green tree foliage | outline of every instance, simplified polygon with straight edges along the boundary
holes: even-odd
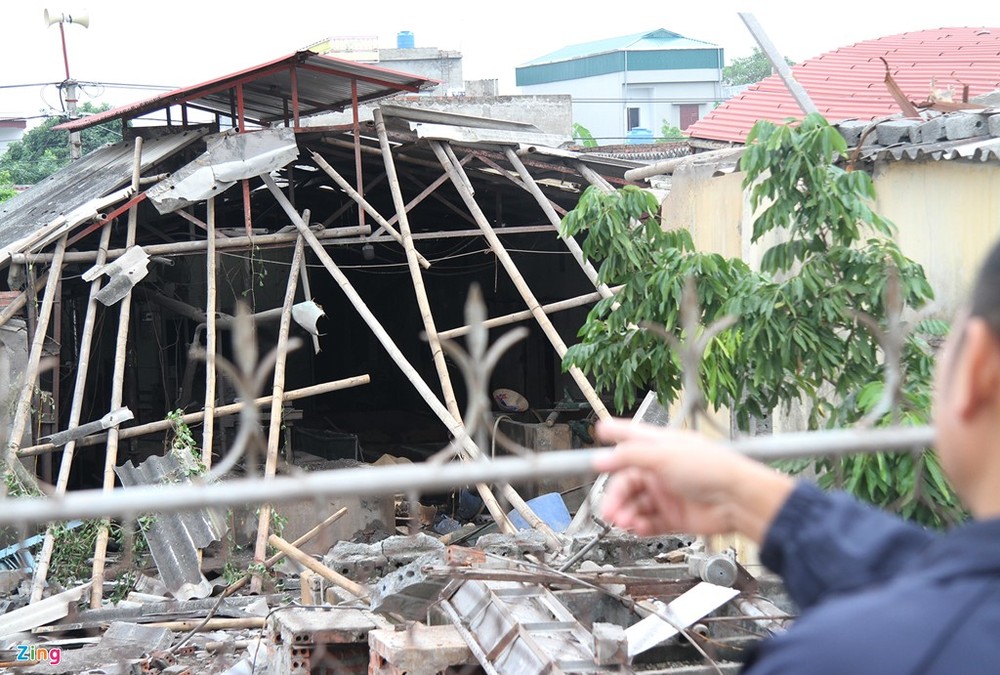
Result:
[[[9,171],[4,170],[0,170],[0,203],[18,194],[14,188],[14,184]]]
[[[682,141],[687,139],[687,137],[682,130],[678,127],[670,124],[668,120],[664,119],[661,125],[660,135],[656,140],[656,142],[661,143]]]
[[[751,56],[734,58],[731,63],[723,68],[723,83],[730,86],[752,84],[764,79],[772,74],[772,64],[764,52],[755,47]],[[795,64],[785,56],[785,61],[790,66]]]
[[[598,143],[588,128],[578,123],[574,122],[572,128],[574,141],[585,147],[597,147]]]
[[[69,153],[69,132],[53,130],[53,127],[67,120],[67,117],[52,117],[26,133],[21,140],[10,144],[7,150],[0,158],[0,171],[7,171],[14,184],[30,185],[38,182],[62,168],[70,162]],[[82,152],[85,154],[110,143],[115,143],[121,140],[119,122],[112,122],[92,127],[81,132]],[[88,102],[81,105],[78,111],[83,115],[95,114],[110,109],[108,103],[96,107]]]
[[[649,193],[629,186],[609,195],[589,188],[561,224],[565,235],[585,233],[584,252],[601,262],[599,275],[606,284],[626,286],[615,298],[599,301],[580,330],[581,343],[570,348],[563,363],[581,367],[601,389],[613,391],[616,408],[622,410],[635,404],[637,392],[654,389],[665,404],[677,398],[681,385],[680,361],[666,342],[636,327],[644,322],[659,324],[678,339],[684,338],[680,322],[681,298],[688,278],[696,279],[703,326],[725,316],[737,316],[737,323],[710,341],[698,374],[706,400],[712,408],[730,407],[740,428],[747,429],[751,418],[767,415],[780,406],[800,401],[807,409],[810,428],[847,425],[859,421],[878,404],[886,378],[878,339],[858,318],[861,312],[885,325],[889,311],[885,290],[895,275],[906,308],[922,308],[933,296],[921,266],[905,257],[890,237],[893,225],[870,209],[875,190],[869,175],[837,166],[848,152],[843,138],[820,115],[809,115],[798,127],[760,122],[751,131],[741,165],[752,208],[759,214],[753,225],[752,241],[776,234],[778,242],[766,249],[758,272],[739,260],[695,250],[687,229],[660,229],[657,201]],[[930,525],[940,525],[961,515],[953,494],[942,479],[936,457],[931,455],[863,455],[836,462],[822,461],[817,464],[824,485],[838,482],[857,495]],[[925,322],[906,340],[902,361],[907,376],[902,390],[901,421],[916,424],[927,419],[933,355],[927,337],[942,333],[942,322]]]

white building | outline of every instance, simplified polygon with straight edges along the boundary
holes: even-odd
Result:
[[[653,31],[570,46],[536,59],[516,68],[516,84],[524,94],[568,94],[572,96],[574,121],[587,128],[600,144],[617,144],[625,142],[631,130],[634,138],[658,136],[665,122],[682,130],[705,115],[722,99],[723,48],[716,45],[684,37],[663,29]]]
[[[17,118],[5,118],[0,120],[0,156],[5,152],[10,143],[20,140],[24,134],[26,129],[26,120]]]

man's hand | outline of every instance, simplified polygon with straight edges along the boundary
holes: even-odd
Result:
[[[614,474],[607,487],[602,507],[602,516],[610,522],[644,536],[660,533],[681,532],[706,535],[739,532],[760,543],[776,514],[795,486],[792,479],[731,451],[694,432],[667,429],[620,420],[598,422],[597,434],[602,441],[618,444],[615,452],[596,461],[595,470]]]

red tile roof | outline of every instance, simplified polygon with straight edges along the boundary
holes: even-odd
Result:
[[[885,67],[879,57],[886,58],[893,78],[912,102],[925,101],[933,90],[953,89],[956,101],[961,99],[963,85],[968,85],[970,97],[1000,89],[1000,28],[966,28],[935,29],[905,33],[861,42],[829,52],[792,67],[794,76],[810,95],[820,112],[832,122],[848,119],[868,120],[901,112],[884,83]],[[688,127],[687,133],[694,138],[743,143],[752,125],[761,118],[781,123],[789,117],[801,118],[802,112],[777,75],[772,75],[725,102],[700,121]]]

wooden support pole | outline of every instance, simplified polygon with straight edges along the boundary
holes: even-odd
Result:
[[[404,211],[408,214],[414,208],[421,203],[444,183],[449,180],[447,173],[443,173],[409,202],[405,206]],[[398,212],[387,221],[391,224],[395,224],[399,217]],[[460,160],[464,164],[471,160],[472,155],[467,155]]]
[[[31,402],[36,389],[36,383],[46,334],[62,272],[63,257],[68,236],[64,234],[57,244],[42,305],[40,309],[23,376],[23,382],[19,392],[6,449],[6,466],[29,491],[38,492],[39,488],[35,475],[26,469],[19,459],[17,454],[31,414]],[[6,494],[6,486],[2,490]]]
[[[341,205],[325,219],[321,223],[322,227],[327,227],[354,206],[358,206],[356,202],[351,200]],[[367,189],[372,190],[387,178],[384,172],[369,182]]]
[[[408,220],[408,216],[391,151],[383,117],[380,109],[376,108],[373,112],[376,129],[382,151],[391,192],[403,240],[403,244],[418,306],[424,326],[426,337],[439,379],[445,404],[453,417],[461,424],[462,420],[444,353],[441,347],[433,315],[427,295],[417,257]]]
[[[187,632],[194,630],[201,631],[251,629],[260,629],[266,624],[266,617],[248,617],[246,618],[213,618],[206,621],[199,619],[169,621],[145,623],[141,625],[156,628],[164,628],[176,632],[182,631]]]
[[[311,287],[308,272],[308,267],[306,257],[307,256],[303,255],[299,270],[302,287],[305,300],[310,302],[314,300],[311,291]],[[321,350],[319,339],[317,335],[310,334],[314,349],[314,354],[318,354]],[[309,221],[307,218],[303,220]]]
[[[528,190],[536,200],[549,220],[558,231],[562,220],[555,211],[551,203],[535,181],[522,161],[511,148],[505,148],[505,154],[524,182]],[[613,294],[605,283],[600,282],[597,271],[585,255],[577,241],[571,236],[564,236],[560,233],[560,237],[587,277],[604,298],[610,298]]]
[[[399,243],[403,243],[402,235],[365,200],[363,196],[358,193],[323,157],[316,152],[312,152],[313,161],[352,199],[366,212],[387,232]],[[430,263],[418,253],[420,264],[425,268],[430,268]]]
[[[288,338],[291,320],[291,312],[295,297],[299,272],[304,250],[304,240],[300,237],[295,246],[289,273],[279,327],[274,370],[272,396],[264,477],[273,478],[276,473],[282,422],[283,397],[285,382],[285,371],[288,349]],[[266,554],[266,546],[270,528],[271,506],[265,503],[259,507],[258,530],[254,555],[254,562],[263,562]],[[258,593],[262,590],[263,577],[257,574],[251,582],[251,592]]]
[[[131,317],[132,289],[130,289],[119,304],[120,309],[112,377],[111,401],[109,410],[115,410],[121,407],[124,395],[124,386],[129,329]],[[95,551],[92,566],[91,607],[96,608],[101,606],[109,529],[105,521],[100,527],[95,542]],[[120,432],[116,426],[108,430],[103,482],[103,492],[108,493],[114,490],[115,480],[114,469],[117,463]],[[137,209],[135,205],[129,210],[126,235],[126,249],[135,245],[137,226]],[[142,145],[143,138],[139,136],[135,140],[132,183],[134,187],[138,184],[141,165]]]
[[[368,374],[329,382],[285,392],[282,400],[287,402],[370,383],[370,378]],[[119,430],[119,439],[134,438],[166,430],[172,427],[173,422],[169,420],[160,420]],[[244,401],[216,407],[214,413],[216,418],[237,414],[243,409]],[[56,447],[50,443],[24,448],[19,452],[19,456],[31,456],[53,451]],[[77,447],[99,445],[106,442],[108,435],[103,433],[85,437],[77,441]],[[205,417],[205,410],[182,415],[180,422],[189,425],[202,422]],[[268,405],[273,401],[271,395],[255,399],[252,403],[257,406]]]
[[[5,325],[8,320],[17,314],[27,305],[29,293],[27,288],[11,301],[9,305],[0,312],[0,326]],[[34,283],[34,290],[35,294],[44,288],[48,278],[47,272],[37,278]]]
[[[217,333],[216,329],[217,307],[217,271],[216,234],[216,205],[214,197],[210,197],[207,202],[207,234],[208,248],[206,254],[206,277],[207,281],[206,298],[206,357],[205,361],[206,379],[204,405],[205,412],[202,447],[202,461],[207,470],[211,469],[213,459],[214,413],[216,401],[216,367]]]
[[[361,585],[332,570],[275,534],[271,534],[267,541],[276,549],[284,553],[290,558],[355,596],[363,600],[369,600],[369,595],[367,589]]]
[[[215,245],[217,251],[234,249],[239,250],[258,248],[279,247],[293,245],[299,235],[295,232],[258,235],[252,238],[244,237],[217,238]],[[149,256],[181,255],[206,251],[208,247],[207,239],[145,246],[143,248]],[[321,230],[315,233],[318,239],[325,240],[371,235],[371,227],[367,225],[363,227],[356,226]],[[43,262],[52,260],[52,254],[12,254],[11,259],[13,263],[22,264],[30,262]],[[98,254],[93,251],[67,252],[64,262],[94,262]],[[127,253],[127,248],[108,250],[107,261],[116,259]]]
[[[341,507],[340,509],[327,518],[322,522],[292,542],[291,545],[295,547],[300,547],[310,541],[327,527],[337,521],[347,513],[347,507]],[[251,575],[245,575],[231,584],[224,592],[224,596],[229,596],[245,586],[247,582],[251,580]],[[280,552],[266,559],[263,564],[266,569],[270,569],[288,555],[284,552]]]
[[[270,176],[264,173],[261,178],[323,264],[386,351],[435,414],[446,426],[468,456],[478,458],[482,454],[464,428],[438,399],[426,383],[405,357],[346,277],[305,224]],[[542,524],[538,528],[553,547],[561,547],[561,542],[551,529],[540,521],[513,489],[506,485],[504,492],[508,500],[529,523],[534,524],[531,519]],[[481,484],[476,486],[487,508],[502,532],[511,533],[516,530],[487,487]]]
[[[476,220],[492,250],[507,272],[538,323],[561,358],[566,354],[567,347],[546,315],[507,251],[489,223],[472,194],[466,188],[461,175],[465,173],[461,166],[451,161],[439,142],[431,140],[431,146],[442,165],[451,175],[453,183]],[[583,372],[578,367],[570,367],[569,372],[596,414],[603,419],[610,418],[610,414]]]
[[[91,351],[98,303],[96,297],[102,286],[103,276],[92,281],[80,339],[79,357],[73,394],[67,428],[71,429],[79,425],[85,394],[85,388],[91,356]],[[54,547],[54,526],[50,525],[46,531],[42,548],[35,562],[30,598],[30,602],[35,602],[41,599]],[[68,486],[76,444],[75,440],[70,440],[63,448],[63,453],[54,493],[57,498],[64,495]],[[110,222],[104,224],[99,245],[98,265],[103,263],[110,240],[112,226]]]
[[[605,178],[581,161],[577,161],[574,165],[577,170],[580,174],[587,182],[596,187],[602,192],[607,193],[614,192],[614,188]]]
[[[603,297],[600,291],[579,296],[558,302],[542,305],[541,309],[548,315],[598,301]],[[486,320],[483,324],[486,329],[532,319],[533,315],[529,309]],[[439,339],[452,339],[469,333],[472,326],[464,326],[439,332]],[[613,294],[618,292],[625,286],[621,285],[610,289]]]

